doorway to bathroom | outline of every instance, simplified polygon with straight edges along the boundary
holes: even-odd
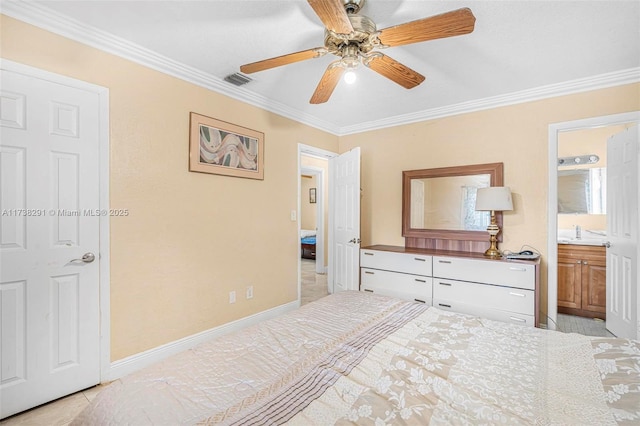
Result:
[[[636,321],[638,309],[637,290],[637,271],[638,251],[622,262],[616,250],[620,243],[612,244],[616,237],[619,219],[630,220],[627,211],[635,211],[629,203],[634,200],[637,223],[637,173],[632,185],[606,181],[619,178],[616,171],[620,169],[620,161],[610,158],[613,146],[627,143],[624,147],[637,146],[618,139],[625,139],[624,133],[636,132],[639,113],[630,113],[550,125],[549,235],[548,328],[588,335],[601,336],[636,334]],[[618,326],[621,314],[629,324],[622,327]],[[637,248],[637,229],[626,233],[633,236]]]

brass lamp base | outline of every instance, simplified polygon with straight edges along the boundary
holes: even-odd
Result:
[[[487,230],[490,235],[490,247],[484,252],[484,256],[491,257],[501,257],[502,253],[498,250],[497,245],[497,236],[500,231],[499,227],[497,225],[494,211],[491,211],[491,222],[487,229]]]
[[[484,256],[493,257],[502,257],[502,253],[496,248],[495,247],[491,247],[484,252]]]

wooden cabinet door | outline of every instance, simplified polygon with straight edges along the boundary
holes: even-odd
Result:
[[[568,259],[558,258],[558,307],[581,309],[582,299],[582,289],[581,284],[582,268],[581,261],[572,259]]]
[[[598,246],[576,245],[558,245],[558,312],[587,317],[605,319],[606,311],[606,252],[604,247]]]
[[[594,262],[584,261],[582,267],[582,309],[597,312],[603,315],[595,315],[603,319],[606,312],[606,269],[605,265]]]

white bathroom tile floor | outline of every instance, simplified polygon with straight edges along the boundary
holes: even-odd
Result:
[[[576,333],[589,336],[606,337],[616,337],[606,329],[604,320],[588,318],[563,314],[558,314],[557,321],[557,330],[567,333]]]

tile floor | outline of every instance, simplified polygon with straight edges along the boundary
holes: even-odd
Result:
[[[604,320],[581,317],[563,314],[558,314],[557,330],[568,333],[576,333],[589,336],[608,337],[616,337],[606,330]]]
[[[73,394],[0,421],[0,426],[64,426],[69,424],[75,416],[81,412],[105,385],[100,385],[95,387]],[[328,295],[326,274],[315,274],[315,260],[302,259],[301,272],[302,281],[301,292],[301,305],[305,304]]]
[[[14,426],[18,425],[25,426],[62,426],[70,424],[74,417],[80,413],[89,403],[107,384],[96,386],[59,399],[32,409],[7,418],[0,421],[0,426]]]
[[[301,276],[302,280],[301,291],[301,305],[308,303],[328,295],[327,278],[327,274],[319,274],[315,273],[316,264],[314,260],[306,259],[301,259]]]

